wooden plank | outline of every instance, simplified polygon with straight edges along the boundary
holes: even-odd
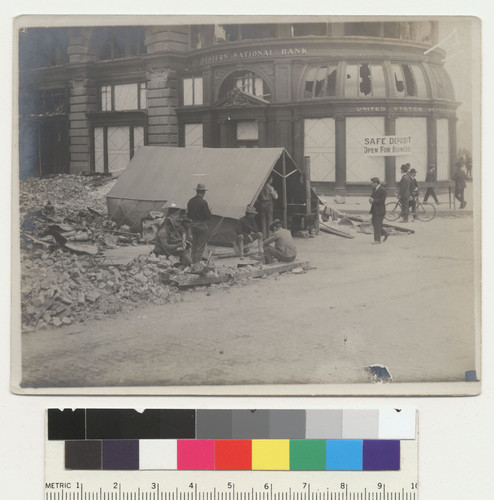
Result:
[[[332,234],[343,237],[350,238],[354,238],[354,235],[333,227],[325,223],[320,221],[320,228],[319,226],[320,231],[322,231],[326,233]]]
[[[280,262],[271,264],[263,265],[259,268],[252,270],[238,273],[234,275],[227,274],[215,276],[182,275],[171,277],[170,280],[176,283],[179,289],[182,289],[199,286],[207,286],[213,284],[225,283],[231,281],[252,278],[259,278],[265,275],[269,275],[273,274],[286,272],[296,268],[301,267],[305,269],[309,267],[309,261],[294,261],[288,263]]]

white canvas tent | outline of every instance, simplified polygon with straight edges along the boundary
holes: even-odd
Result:
[[[195,195],[195,188],[198,183],[206,184],[208,190],[205,197],[214,216],[210,224],[211,243],[229,244],[233,242],[236,221],[244,215],[246,206],[255,202],[268,177],[273,173],[274,185],[279,194],[275,215],[283,221],[285,226],[289,225],[293,213],[300,207],[305,211],[305,189],[301,171],[283,148],[256,148],[222,149],[145,146],[140,148],[107,196],[108,211],[111,218],[119,224],[128,224],[133,231],[139,231],[142,219],[151,211],[161,211],[165,204],[174,203],[177,208],[186,209],[188,200]],[[312,204],[317,205],[317,197],[312,193]]]

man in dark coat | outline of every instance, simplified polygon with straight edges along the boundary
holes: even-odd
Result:
[[[428,200],[429,196],[432,196],[435,201],[435,203],[439,205],[439,201],[436,194],[434,189],[434,185],[436,181],[436,164],[431,164],[428,168],[425,179],[426,183],[426,191],[423,199],[424,203]]]
[[[207,243],[209,230],[207,222],[211,219],[212,215],[207,202],[203,199],[207,190],[204,184],[199,183],[196,188],[196,196],[190,199],[187,205],[187,215],[190,220],[191,218],[190,228],[192,236],[192,261],[194,264],[201,261]]]
[[[455,170],[451,179],[455,181],[455,197],[460,203],[460,209],[463,209],[467,203],[464,199],[464,190],[466,187],[466,174],[461,166],[463,166],[461,162],[457,162],[455,166]]]
[[[408,172],[411,164],[402,164],[401,169],[402,177],[399,183],[399,191],[398,196],[402,209],[401,215],[404,219],[400,222],[408,222],[409,212],[409,203],[411,195],[411,178]]]
[[[371,181],[373,185],[373,189],[370,197],[369,198],[369,202],[371,205],[370,213],[372,214],[372,224],[374,228],[374,240],[373,244],[381,244],[381,236],[383,236],[383,242],[387,240],[388,236],[387,232],[383,228],[383,221],[386,210],[385,206],[386,198],[386,190],[380,183],[380,179],[377,177],[373,177]]]

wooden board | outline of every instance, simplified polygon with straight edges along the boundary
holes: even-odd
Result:
[[[216,276],[180,275],[172,278],[171,281],[175,282],[180,290],[182,289],[199,286],[205,286],[213,284],[225,283],[231,281],[252,278],[259,278],[265,275],[287,272],[300,267],[306,270],[309,266],[309,261],[294,261],[287,263],[279,262],[272,264],[268,264],[253,270],[238,273],[233,276],[227,274]]]
[[[350,238],[354,238],[354,235],[353,235],[348,232],[338,229],[333,226],[329,226],[327,223],[321,222],[320,223],[320,231],[330,234],[332,234],[343,237]]]

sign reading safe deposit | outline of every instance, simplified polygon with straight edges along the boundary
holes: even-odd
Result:
[[[363,153],[369,156],[386,156],[405,155],[413,153],[412,146],[412,136],[379,136],[377,137],[365,137],[363,143]]]

